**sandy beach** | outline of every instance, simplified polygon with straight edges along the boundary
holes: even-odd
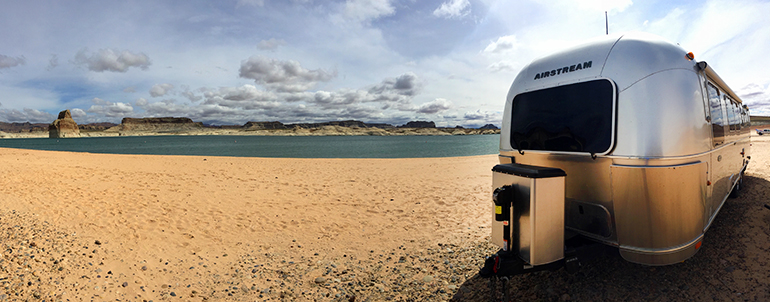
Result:
[[[491,169],[497,162],[497,155],[448,158],[410,159],[299,159],[116,155],[0,149],[0,245],[0,300],[93,301],[489,301],[488,281],[476,276],[485,256],[497,251],[488,241]],[[767,264],[770,247],[770,210],[762,208],[770,195],[770,136],[753,136],[752,159],[740,198],[729,199],[707,234],[699,254],[683,263],[664,267],[648,267],[625,262],[611,247],[574,275],[561,270],[517,276],[510,282],[512,295],[516,300],[763,301],[770,299],[770,269]]]

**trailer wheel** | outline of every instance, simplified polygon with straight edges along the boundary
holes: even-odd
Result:
[[[740,191],[742,188],[743,176],[743,172],[741,172],[739,178],[736,183],[729,195],[730,198],[735,198],[739,197],[740,193]]]

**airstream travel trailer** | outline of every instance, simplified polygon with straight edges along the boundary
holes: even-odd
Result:
[[[581,237],[618,248],[621,256],[628,261],[648,265],[666,265],[681,262],[693,256],[701,246],[703,237],[728,196],[740,189],[744,172],[749,161],[750,141],[748,108],[707,63],[695,61],[693,54],[656,36],[640,33],[606,36],[534,61],[521,70],[513,82],[507,95],[500,141],[499,165],[493,167],[493,206],[492,242],[503,249],[482,270],[482,275],[499,274],[508,259],[500,259],[504,253],[517,261],[519,268],[509,269],[506,274],[516,274],[530,269],[558,264],[570,264],[570,238]]]

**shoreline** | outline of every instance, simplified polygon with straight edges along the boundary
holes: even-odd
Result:
[[[176,131],[172,130],[158,132],[154,131],[122,131],[115,130],[93,131],[80,131],[80,137],[113,137],[136,136],[404,136],[471,135],[482,135],[499,134],[501,130],[485,129],[445,128],[395,128],[391,129],[369,128],[360,128],[336,126],[326,126],[318,128],[305,128],[262,130],[216,129],[198,129],[192,130],[188,129]],[[0,139],[7,138],[49,138],[49,132],[36,132],[12,133],[0,132]]]

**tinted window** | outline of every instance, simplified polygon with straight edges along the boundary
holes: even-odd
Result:
[[[734,105],[729,98],[725,97],[725,103],[728,115],[729,129],[732,130],[737,130],[736,127],[738,123]]]
[[[612,81],[607,80],[595,80],[585,82],[561,86],[519,94],[513,100],[511,123],[511,144],[514,149],[523,150],[563,151],[570,152],[603,153],[608,152],[612,147],[613,125],[613,106],[615,99]]]

